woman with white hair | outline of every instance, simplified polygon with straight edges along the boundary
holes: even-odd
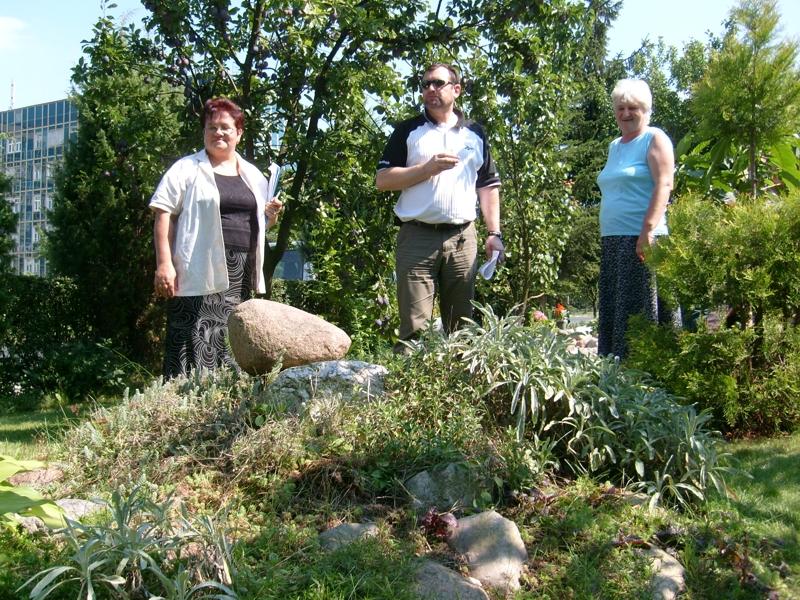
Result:
[[[654,277],[644,263],[644,251],[657,237],[668,234],[665,213],[673,184],[674,156],[672,142],[662,130],[649,126],[652,104],[652,94],[646,82],[634,79],[625,79],[618,81],[611,95],[616,121],[622,135],[610,143],[607,162],[597,179],[602,195],[600,211],[601,259],[599,287],[599,325],[598,354],[624,357],[626,353],[625,334],[629,317],[639,313],[652,321],[680,323],[679,313],[666,310],[658,301]]]

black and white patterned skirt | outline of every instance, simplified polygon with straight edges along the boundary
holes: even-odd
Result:
[[[625,357],[627,353],[626,332],[629,318],[633,315],[639,314],[652,321],[664,325],[681,326],[681,315],[679,309],[670,307],[658,296],[655,276],[636,254],[636,245],[638,236],[603,236],[601,240],[601,259],[599,283],[598,354]]]
[[[165,379],[188,373],[195,368],[214,369],[223,366],[238,368],[229,350],[227,342],[227,323],[229,315],[235,306],[252,296],[252,276],[254,265],[254,253],[225,249],[229,281],[229,288],[224,292],[201,296],[174,297],[168,300],[166,344],[163,368],[163,374]]]

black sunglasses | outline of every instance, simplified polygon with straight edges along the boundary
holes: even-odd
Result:
[[[423,91],[427,90],[432,84],[435,90],[439,90],[450,84],[454,83],[451,81],[446,81],[439,79],[431,79],[429,80],[422,80],[420,84],[420,89]]]

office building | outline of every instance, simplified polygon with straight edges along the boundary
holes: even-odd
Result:
[[[12,266],[19,273],[43,276],[47,274],[47,263],[41,251],[42,233],[47,230],[47,212],[52,208],[56,167],[62,161],[65,145],[77,130],[77,109],[69,100],[59,100],[0,112],[0,169],[11,178],[11,190],[7,198],[18,217],[17,231],[14,235],[15,247],[12,257]]]

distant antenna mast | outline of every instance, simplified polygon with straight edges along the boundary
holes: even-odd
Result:
[[[13,80],[11,81],[10,92],[10,101],[9,110],[13,109],[14,108],[15,96],[15,85]]]

